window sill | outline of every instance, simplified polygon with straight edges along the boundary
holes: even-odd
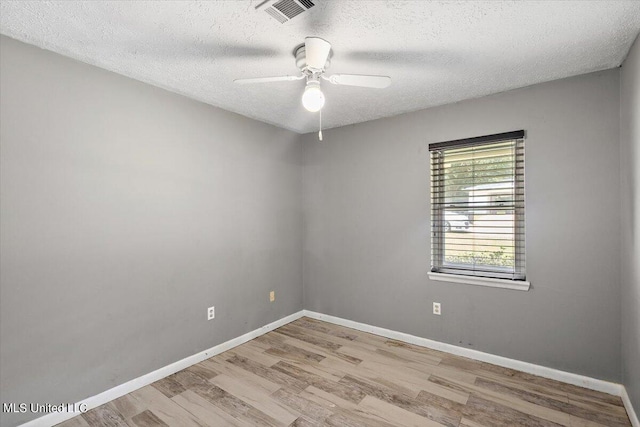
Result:
[[[430,280],[451,282],[471,285],[491,287],[524,291],[528,291],[530,287],[530,282],[526,281],[517,281],[506,279],[501,279],[469,276],[444,273],[439,273],[429,272],[428,275]]]

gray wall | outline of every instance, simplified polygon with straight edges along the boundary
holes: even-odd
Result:
[[[622,195],[622,365],[623,381],[636,411],[640,416],[640,39],[638,37],[621,69],[621,173]]]
[[[638,327],[640,323],[639,242],[638,42],[620,73],[614,70],[581,76],[377,121],[325,131],[325,142],[319,143],[315,134],[299,136],[0,36],[0,208],[0,393],[2,402],[75,402],[302,309],[306,308],[449,343],[613,381],[624,379],[637,409],[640,405]],[[526,128],[527,237],[529,293],[429,281],[429,143]],[[33,417],[26,415],[2,415],[0,425],[14,425]],[[206,322],[205,309],[215,304],[218,319]],[[432,301],[443,303],[443,316],[431,315]],[[276,289],[276,302],[270,305],[266,294]]]
[[[301,146],[299,136],[34,47],[1,36],[1,130],[0,315],[0,393],[2,402],[75,402],[281,318],[302,308]],[[34,416],[2,414],[1,425],[10,426]],[[216,320],[206,321],[206,306],[216,305]],[[276,303],[268,303],[268,291],[276,290]]]
[[[619,69],[542,84],[487,97],[361,124],[326,131],[321,144],[314,133],[304,136],[303,200],[304,212],[304,308],[448,343],[607,380],[620,381],[620,234]],[[429,219],[429,143],[502,132],[526,129],[526,220],[527,272],[533,288],[526,292],[431,281],[427,277],[430,254]],[[431,314],[432,301],[442,302],[442,316]]]

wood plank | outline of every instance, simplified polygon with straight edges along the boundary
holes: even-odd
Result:
[[[501,393],[485,388],[480,387],[474,384],[472,385],[457,381],[454,379],[449,380],[434,376],[431,376],[430,380],[441,385],[455,389],[460,389],[469,392],[470,396],[475,395],[493,402],[499,405],[507,406],[512,409],[535,417],[539,417],[557,424],[564,425],[568,425],[570,418],[568,414],[549,408],[545,408],[529,402],[519,399],[515,396]],[[424,395],[418,397],[423,400],[427,397]],[[464,418],[474,419],[466,416]],[[463,417],[466,412],[463,411]]]
[[[530,427],[558,427],[562,425],[518,411],[509,407],[480,397],[472,394],[464,408],[464,417],[482,424],[497,427],[513,427],[517,426]]]
[[[335,350],[339,349],[342,345],[332,341],[322,338],[317,337],[311,334],[307,334],[297,330],[293,327],[287,328],[288,327],[283,327],[276,330],[275,332],[298,340],[303,341],[318,347],[323,348],[327,350]]]
[[[378,426],[378,427],[391,425],[396,426],[397,424],[391,423],[376,414],[363,411],[357,404],[342,399],[333,394],[324,391],[314,387],[310,386],[299,395],[319,404],[335,414],[330,416],[326,422],[327,425],[335,425],[340,422],[346,425],[357,425]]]
[[[130,393],[108,403],[115,411],[121,414],[123,418],[128,419],[146,410],[146,406],[138,400],[133,398]]]
[[[377,361],[365,361],[348,373],[357,377],[367,379],[371,381],[385,386],[393,390],[397,393],[406,395],[415,398],[424,388],[424,384],[429,383],[428,378],[430,374],[425,374],[423,379],[420,375],[411,375],[404,372],[392,363],[381,363]]]
[[[275,346],[273,346],[264,351],[265,353],[285,359],[288,359],[304,361],[313,361],[318,362],[322,361],[325,357],[315,352],[308,351],[296,346],[284,343],[279,343]]]
[[[205,421],[212,426],[226,426],[228,425],[236,427],[249,427],[249,424],[234,417],[217,407],[213,405],[208,401],[199,396],[191,390],[187,390],[179,395],[173,397],[172,400],[177,404],[199,419]]]
[[[546,381],[536,381],[541,377],[531,376],[511,369],[498,366],[457,356],[449,355],[441,362],[440,366],[446,366],[457,369],[464,372],[468,372],[481,377],[511,386],[534,392],[560,400],[568,402],[567,393],[561,390],[556,386],[552,380]],[[535,381],[528,381],[533,378]]]
[[[303,415],[294,421],[290,426],[291,427],[320,427],[323,425],[322,424],[311,419],[310,419]]]
[[[232,355],[236,355],[247,358],[262,364],[266,366],[270,366],[276,363],[281,360],[280,358],[264,353],[264,350],[257,347],[251,345],[252,341],[244,345],[236,347],[230,352]]]
[[[169,398],[170,398],[187,390],[178,382],[171,375],[155,382],[150,385],[155,388]]]
[[[399,426],[416,427],[442,427],[442,424],[438,423],[427,418],[398,407],[394,405],[371,396],[366,396],[358,406],[359,410],[369,414],[375,415],[388,422]]]
[[[222,362],[216,361],[207,361],[213,366],[222,374],[235,378],[251,385],[251,386],[264,391],[268,394],[272,393],[279,389],[282,385],[267,378],[255,374],[255,373],[227,361]],[[258,362],[252,362],[257,366],[262,366]],[[264,366],[261,368],[266,371],[268,367]]]
[[[336,426],[345,427],[453,426],[460,427],[541,426],[604,427],[631,426],[620,398],[505,368],[307,318],[302,318],[262,336],[176,373],[61,424],[62,427],[113,426],[227,426],[304,427]]]
[[[304,383],[315,387],[337,396],[344,400],[356,403],[360,402],[365,395],[357,388],[337,382],[331,381],[285,362],[279,362],[271,367],[271,368],[293,377]]]
[[[222,389],[268,415],[283,425],[287,426],[296,420],[302,414],[285,407],[277,402],[273,401],[268,394],[245,383],[227,375],[221,374],[212,379],[211,382]]]
[[[430,357],[436,359],[441,360],[450,354],[444,352],[425,347],[420,346],[392,339],[386,339],[385,344],[387,347],[399,349],[405,349],[412,352],[416,352]]]
[[[594,403],[586,405],[584,401],[575,401],[570,397],[569,402],[573,408],[577,408],[579,409],[571,414],[573,418],[585,420],[609,426],[631,426],[632,424],[624,407],[620,407],[606,403],[594,404]]]
[[[336,344],[341,345],[353,344],[355,341],[356,335],[347,336],[343,336],[343,334],[329,334],[315,329],[311,329],[298,325],[294,323],[290,323],[282,327],[283,330],[291,330],[301,334],[315,337],[332,342]],[[280,328],[276,331],[281,332]]]
[[[315,320],[308,317],[304,317],[292,323],[294,325],[321,332],[333,336],[353,341],[358,337],[357,332],[351,329],[341,327],[328,323]]]
[[[208,426],[206,422],[199,419],[181,407],[172,400],[152,386],[146,386],[129,394],[149,409],[159,418],[169,426],[173,426],[178,425],[188,427],[203,427]]]
[[[567,393],[569,403],[585,408],[591,408],[603,412],[609,412],[619,414],[626,414],[626,411],[623,405],[619,405],[611,402],[616,402],[610,398],[605,398],[601,400],[594,397],[581,396],[577,396],[571,393]]]
[[[358,387],[364,393],[408,411],[449,427],[457,427],[461,419],[461,414],[446,408],[441,408],[426,404],[407,396],[397,394],[393,389],[354,377],[350,375],[346,375],[341,381],[341,383],[349,384],[353,387]]]
[[[460,427],[493,427],[489,425],[487,425],[481,424],[477,422],[470,420],[467,419],[463,417],[459,426]]]
[[[90,426],[84,418],[80,415],[79,415],[75,417],[62,423],[56,425],[56,427],[90,427]]]
[[[355,411],[351,412],[340,410],[326,420],[326,425],[333,427],[398,427],[383,420],[373,419],[360,412]]]
[[[99,427],[127,427],[127,424],[121,414],[117,413],[109,404],[105,404],[88,411],[82,415],[83,418],[89,425]]]
[[[303,397],[298,392],[285,388],[283,388],[272,394],[272,397],[286,406],[304,415],[305,419],[318,423],[322,426],[327,419],[333,415],[333,412],[319,404]]]
[[[187,370],[183,370],[176,373],[171,376],[182,386],[185,390],[192,389],[197,386],[207,386],[210,384],[208,379],[197,374],[192,371]]]
[[[308,386],[304,383],[290,376],[264,366],[245,358],[237,356],[235,356],[226,361],[245,370],[280,385],[294,390],[301,391]]]
[[[253,425],[265,427],[278,427],[283,425],[272,417],[259,410],[235,396],[227,392],[221,388],[213,384],[207,385],[199,384],[193,386],[190,390],[219,408],[233,417]]]
[[[329,350],[322,348],[314,346],[306,342],[295,339],[290,337],[284,336],[285,338],[284,343],[295,347],[301,349],[317,354],[324,357],[325,359],[329,357],[342,360],[352,365],[358,365],[362,360],[344,353],[338,350]],[[289,360],[296,360],[305,361],[299,358],[290,358]]]
[[[199,363],[186,368],[185,370],[193,373],[207,379],[210,379],[220,374],[214,370],[209,366],[203,363]]]
[[[313,386],[309,386],[298,395],[304,398],[317,403],[326,408],[332,411],[337,407],[351,411],[357,410],[357,404],[343,399],[336,395],[317,388]]]
[[[565,402],[559,401],[553,398],[544,396],[534,393],[503,385],[496,382],[478,378],[475,383],[480,387],[495,391],[502,394],[509,395],[544,408],[548,408],[568,414],[581,419],[593,421],[604,424],[607,423],[612,426],[630,426],[626,413],[614,412],[614,410],[602,411],[591,409]]]
[[[170,427],[157,417],[153,412],[147,410],[131,418],[131,420],[135,426],[140,427]]]
[[[288,363],[308,371],[324,378],[331,381],[337,382],[347,373],[340,371],[336,370],[325,366],[321,364],[310,364],[298,361],[293,361],[291,360],[286,362]]]
[[[570,418],[570,422],[569,426],[572,427],[607,427],[607,425],[602,424],[592,421],[584,420],[584,419],[571,416]]]

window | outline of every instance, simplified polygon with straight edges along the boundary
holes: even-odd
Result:
[[[512,281],[525,281],[525,204],[524,171],[524,130],[468,139],[430,144],[431,164],[431,279],[448,280],[447,275],[456,277],[455,281],[482,284]],[[521,289],[521,284],[500,286]],[[473,278],[490,278],[483,282]]]

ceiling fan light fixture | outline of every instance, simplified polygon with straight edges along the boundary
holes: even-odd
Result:
[[[322,109],[325,103],[325,97],[322,91],[321,91],[319,82],[315,81],[308,81],[306,87],[302,96],[302,103],[305,109],[311,112],[316,112]]]

